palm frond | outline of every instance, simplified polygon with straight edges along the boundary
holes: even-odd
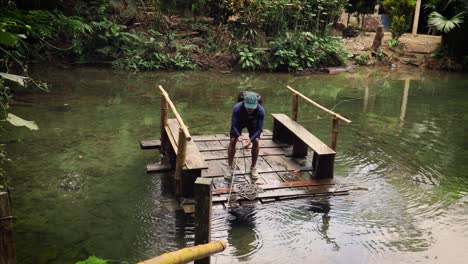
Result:
[[[465,12],[461,12],[449,19],[440,14],[440,13],[434,11],[429,15],[428,24],[429,26],[435,29],[440,32],[444,33],[448,33],[456,27],[460,27],[460,24],[464,23],[463,22],[463,18],[465,14]]]

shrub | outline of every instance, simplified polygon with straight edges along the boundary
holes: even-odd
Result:
[[[294,35],[290,38],[281,37],[276,39],[270,43],[271,51],[270,49],[269,68],[272,70],[286,70],[288,71],[303,70],[307,68],[315,68],[327,66],[340,66],[345,65],[349,54],[342,44],[339,37],[319,37],[309,32],[304,32],[299,34]]]
[[[240,59],[239,60],[239,64],[241,65],[242,69],[251,70],[255,70],[256,67],[261,65],[261,62],[260,57],[262,53],[261,51],[257,51],[249,48],[247,47],[243,47],[245,48],[241,48],[238,50]]]
[[[390,20],[390,27],[392,34],[392,38],[398,40],[400,36],[408,31],[412,23],[411,19],[416,5],[416,0],[384,0],[384,6],[389,16]]]

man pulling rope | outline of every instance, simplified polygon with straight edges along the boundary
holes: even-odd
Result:
[[[236,167],[233,163],[236,150],[236,143],[243,141],[242,130],[243,128],[247,128],[249,133],[249,137],[244,147],[245,148],[252,146],[251,152],[252,156],[252,161],[250,171],[250,176],[253,182],[258,180],[259,175],[256,166],[260,148],[260,135],[263,129],[265,111],[263,107],[259,104],[257,94],[251,92],[247,92],[242,101],[238,102],[234,107],[232,114],[230,136],[230,143],[228,149],[228,165],[229,167],[224,176],[227,181],[231,181]]]

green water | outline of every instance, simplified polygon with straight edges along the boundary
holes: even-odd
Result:
[[[18,219],[14,224],[19,263],[73,263],[94,254],[103,258],[124,261],[144,260],[165,252],[193,244],[193,219],[170,207],[171,192],[167,190],[167,175],[147,175],[144,169],[146,163],[158,161],[158,152],[139,150],[139,139],[159,138],[159,97],[157,84],[164,85],[193,134],[211,134],[228,132],[230,113],[237,94],[243,90],[254,90],[262,94],[267,113],[290,113],[292,97],[285,86],[289,85],[353,121],[351,127],[341,123],[335,172],[337,181],[352,190],[349,196],[288,201],[213,212],[213,239],[228,240],[227,250],[213,258],[213,263],[466,263],[468,238],[468,136],[468,75],[431,72],[389,72],[385,70],[361,69],[354,74],[297,76],[285,74],[224,74],[213,72],[157,73],[134,74],[103,69],[81,68],[66,70],[44,67],[33,71],[34,76],[50,83],[52,92],[18,91],[11,112],[25,119],[37,121],[40,131],[8,127],[1,136],[12,162],[7,165],[8,185],[12,190],[13,210]],[[316,109],[300,102],[299,121],[325,142],[329,141],[332,120]],[[267,117],[265,127],[271,129],[272,119]]]

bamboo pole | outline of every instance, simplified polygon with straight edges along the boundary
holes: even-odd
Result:
[[[337,142],[338,138],[339,128],[339,120],[337,118],[333,118],[332,125],[332,129],[331,142],[330,146],[335,152],[336,150]]]
[[[165,91],[161,85],[159,85],[159,88],[163,97],[165,97],[166,100],[174,115],[178,122],[181,129],[182,129],[187,141],[191,141],[191,137],[186,125],[185,125],[176,108],[173,103],[169,97],[168,93]]]
[[[176,186],[176,195],[180,195],[182,192],[182,186],[183,168],[184,164],[185,166],[186,155],[187,141],[183,130],[182,127],[179,128],[178,143],[177,149],[176,164],[175,180]]]
[[[211,232],[212,200],[212,179],[198,177],[195,183],[194,197],[196,202],[195,207],[195,245],[207,244],[211,242]],[[199,260],[196,260],[194,264],[210,264],[210,256]]]
[[[9,194],[6,192],[0,192],[0,264],[17,264],[16,260],[15,243],[13,237],[13,228],[11,222],[15,218],[11,216],[11,212]]]
[[[412,34],[413,36],[417,36],[417,32],[419,21],[420,12],[421,6],[421,0],[417,0],[416,6],[415,8],[415,12],[413,24]]]
[[[207,244],[190,247],[182,249],[177,251],[166,253],[155,258],[143,261],[137,264],[183,264],[191,262],[198,259],[205,258],[211,255],[221,252],[225,250],[227,246],[226,242],[221,240],[222,241],[217,241],[211,242]]]
[[[297,121],[298,113],[298,96],[297,94],[293,94],[293,105],[292,120]]]
[[[301,93],[295,90],[289,86],[286,87],[293,92],[293,93],[298,95],[303,98],[303,99],[316,107],[338,119],[343,121],[348,124],[350,124],[353,122],[348,119],[347,119],[340,115],[324,107],[305,96]]]

